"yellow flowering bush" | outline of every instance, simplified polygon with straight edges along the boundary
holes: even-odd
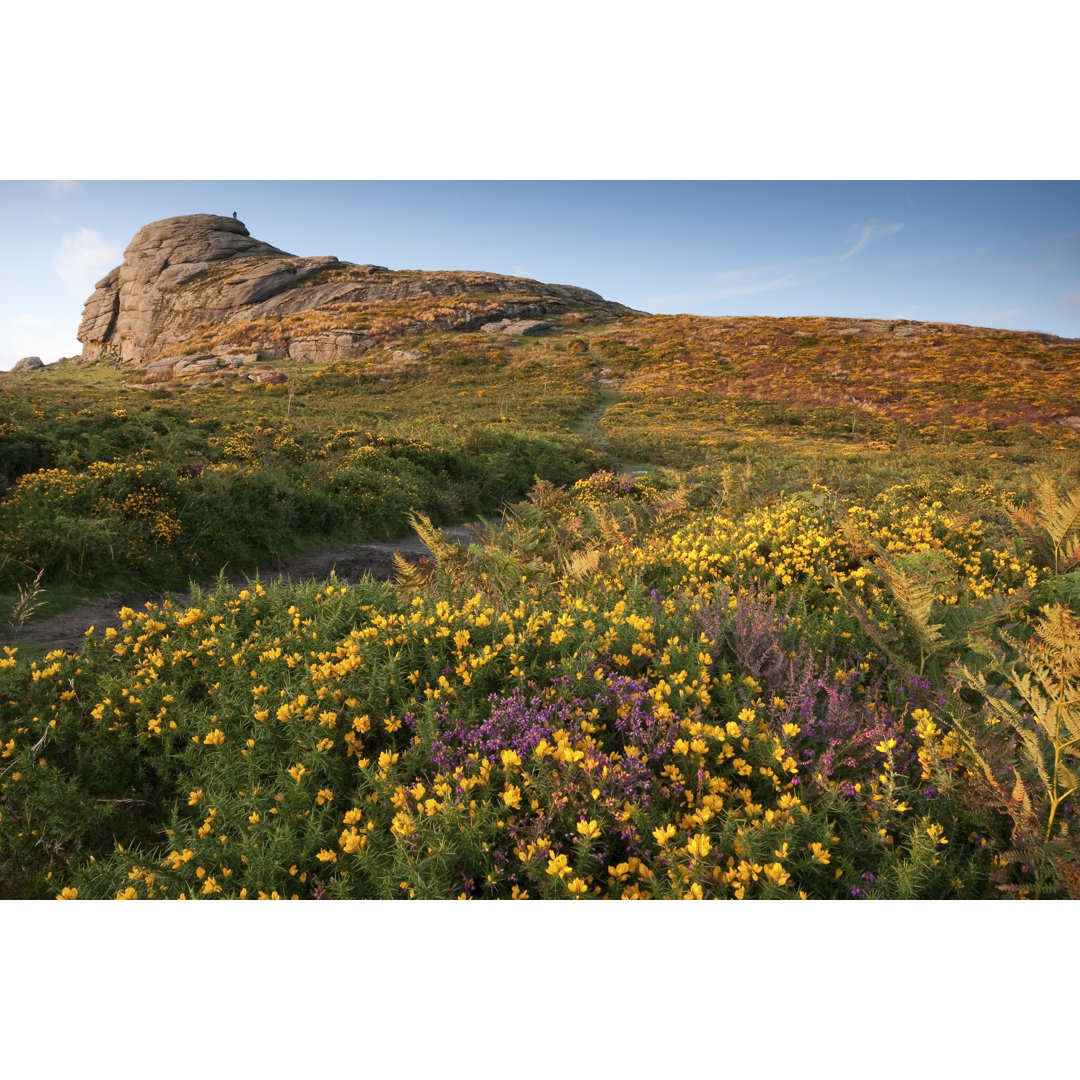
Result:
[[[603,477],[564,493],[541,488],[510,528],[469,553],[447,549],[433,576],[400,586],[337,582],[196,592],[186,608],[165,604],[122,610],[119,629],[88,635],[82,647],[0,669],[1,861],[22,867],[24,889],[78,890],[78,897],[371,897],[708,898],[990,895],[995,855],[1006,849],[991,812],[964,801],[972,765],[940,699],[945,686],[903,673],[828,588],[832,580],[884,615],[892,601],[874,554],[942,553],[963,601],[985,584],[975,572],[1006,541],[970,524],[950,531],[944,509],[890,495],[871,511],[852,504],[781,503],[733,518],[693,510],[658,487],[636,493]],[[100,812],[73,829],[70,816],[91,792]],[[1008,572],[989,579],[995,595],[1011,588]],[[597,552],[582,572],[572,572],[582,550]],[[573,528],[567,511],[577,505],[584,518]]]

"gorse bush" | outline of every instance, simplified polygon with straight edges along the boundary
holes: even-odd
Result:
[[[0,503],[0,539],[10,581],[19,581],[43,569],[46,581],[67,580],[88,584],[124,571],[137,573],[143,581],[178,584],[192,571],[214,572],[226,562],[243,565],[277,553],[312,535],[357,540],[389,537],[405,532],[409,511],[419,508],[441,522],[465,513],[489,512],[507,497],[521,496],[539,474],[565,480],[583,471],[583,457],[540,435],[524,437],[505,432],[472,435],[460,447],[448,449],[417,441],[340,431],[327,441],[334,449],[303,450],[295,441],[276,436],[268,452],[260,451],[256,440],[239,431],[222,444],[220,460],[186,465],[166,460],[97,462],[80,471],[55,468],[24,473]]]
[[[544,340],[441,331],[439,304],[424,299],[349,313],[377,335],[394,332],[419,361],[374,348],[354,363],[288,368],[289,383],[120,392],[74,368],[0,389],[0,577],[12,632],[0,655],[0,890],[4,896],[103,898],[960,898],[1080,896],[1076,810],[1080,741],[1076,704],[1078,470],[1074,434],[1056,419],[1078,411],[1075,344],[947,327],[856,327],[844,320],[574,319]],[[50,589],[139,583],[173,587],[311,544],[390,537],[415,527],[433,555],[418,565],[398,561],[396,580],[218,587],[119,611],[118,625],[88,629],[80,649],[29,650],[18,635]],[[437,526],[505,509],[503,525],[476,526],[472,544],[451,545]]]
[[[0,854],[6,895],[104,897],[848,898],[1073,895],[1075,743],[1074,615],[1043,602],[1062,578],[1014,548],[1007,519],[993,528],[934,531],[948,509],[890,494],[872,511],[824,492],[820,505],[797,499],[729,521],[693,508],[693,494],[660,481],[602,473],[567,488],[540,485],[502,532],[490,530],[464,549],[444,542],[428,523],[435,562],[405,571],[401,584],[318,584],[195,591],[189,606],[123,610],[121,628],[89,631],[82,649],[26,660],[11,646],[0,661]],[[934,552],[955,575],[934,599],[931,614],[1001,594],[1021,597],[1007,616],[968,634],[942,634],[933,665],[896,664],[914,640],[902,635],[883,650],[863,622],[898,626],[907,617],[877,546]]]

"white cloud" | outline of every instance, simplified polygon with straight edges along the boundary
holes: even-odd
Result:
[[[61,244],[53,256],[53,268],[74,295],[83,300],[89,297],[96,282],[121,261],[123,253],[118,246],[110,244],[95,230],[84,227],[62,237]]]
[[[861,227],[859,237],[853,246],[840,257],[844,259],[850,258],[862,252],[874,241],[885,236],[891,235],[903,229],[903,223],[892,223],[884,224],[874,221]]]

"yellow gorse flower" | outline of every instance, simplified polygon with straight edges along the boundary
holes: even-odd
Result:
[[[675,825],[668,825],[659,827],[653,830],[652,834],[662,849],[670,839],[675,835],[676,831]]]
[[[691,858],[703,858],[708,854],[711,849],[711,840],[706,834],[697,834],[688,841],[686,849]]]
[[[588,821],[583,820],[578,822],[576,828],[578,833],[587,839],[595,839],[602,835],[597,820],[593,819]]]
[[[567,856],[563,854],[556,855],[552,854],[549,859],[546,869],[547,875],[562,877],[570,872]]]

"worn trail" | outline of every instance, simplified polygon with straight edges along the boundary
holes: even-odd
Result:
[[[608,377],[610,373],[605,370],[599,361],[594,361],[594,374],[600,397],[600,401],[596,408],[577,420],[571,427],[572,431],[587,444],[599,450],[612,454],[615,458],[618,471],[636,476],[649,472],[654,467],[651,463],[644,461],[635,461],[619,458],[602,426],[602,419],[611,408],[625,399],[618,387],[618,380]]]
[[[413,562],[431,553],[415,532],[395,540],[368,542],[295,555],[274,563],[227,575],[226,579],[231,585],[240,586],[257,577],[264,583],[282,581],[324,580],[334,572],[341,581],[356,581],[366,575],[379,580],[391,580],[394,572],[393,554],[398,553]],[[119,627],[118,611],[123,607],[144,611],[146,603],[159,603],[168,596],[176,604],[185,605],[190,602],[190,591],[155,593],[125,590],[113,592],[91,601],[83,602],[67,611],[28,622],[16,632],[8,625],[0,626],[0,645],[18,645],[23,647],[77,649],[90,625],[100,631],[109,626]],[[605,373],[597,362],[596,371],[601,387],[601,401],[597,408],[578,420],[572,429],[580,438],[598,448],[610,450],[610,443],[600,424],[604,414],[623,398],[614,381],[602,377]],[[447,538],[457,543],[467,543],[472,535],[471,526],[465,525],[441,530]],[[652,468],[648,462],[617,460],[618,470],[634,475],[646,473]],[[202,584],[203,589],[213,590],[216,580]]]
[[[235,587],[257,578],[265,584],[280,581],[324,580],[334,572],[341,581],[352,582],[366,575],[379,580],[389,580],[394,574],[394,553],[414,562],[431,553],[415,532],[395,540],[368,542],[295,555],[271,565],[260,566],[241,573],[226,574],[226,580]],[[118,591],[78,605],[67,611],[28,622],[16,632],[6,625],[0,628],[0,644],[77,650],[89,626],[99,631],[110,626],[119,627],[118,609],[125,607],[144,611],[146,603],[159,603],[168,596],[175,604],[186,605],[190,600],[190,591],[157,593]],[[456,543],[468,543],[473,535],[471,525],[441,529],[446,538]],[[202,584],[205,590],[216,588],[216,580]]]

